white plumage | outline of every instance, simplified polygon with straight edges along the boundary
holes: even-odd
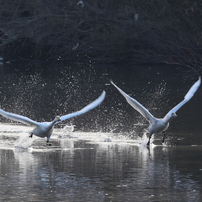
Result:
[[[35,135],[42,138],[47,137],[47,143],[49,142],[54,126],[55,125],[61,122],[73,117],[78,116],[87,112],[98,106],[100,104],[101,104],[105,97],[106,93],[104,90],[101,95],[94,101],[85,107],[78,111],[62,116],[56,116],[54,120],[51,122],[44,122],[40,123],[26,117],[19,115],[7,112],[1,109],[0,110],[0,114],[5,117],[14,121],[20,122],[25,124],[30,125],[35,127],[31,133],[30,137],[32,137],[32,135]]]
[[[199,77],[198,81],[193,84],[193,85],[190,89],[185,96],[183,101],[182,101],[167,113],[164,118],[156,118],[142,105],[136,100],[128,95],[117,86],[111,81],[111,82],[125,98],[130,105],[146,118],[150,125],[149,126],[147,130],[149,134],[149,139],[147,145],[149,145],[152,134],[157,133],[163,132],[164,135],[163,138],[162,142],[164,142],[165,136],[165,131],[169,126],[169,122],[174,118],[177,116],[176,113],[182,106],[190,100],[198,89],[201,83],[201,77]]]

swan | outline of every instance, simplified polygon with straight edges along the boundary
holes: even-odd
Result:
[[[30,125],[35,127],[31,133],[30,132],[30,136],[31,138],[34,134],[35,135],[42,138],[46,137],[47,139],[47,144],[50,145],[49,142],[51,136],[53,131],[54,125],[55,125],[70,118],[83,114],[91,110],[101,104],[105,97],[106,93],[104,90],[101,95],[95,100],[91,103],[80,110],[63,116],[56,116],[53,121],[49,122],[37,122],[33,120],[23,116],[7,112],[2,109],[0,109],[0,114],[5,117],[14,121],[20,122],[25,124]]]
[[[165,118],[157,118],[152,115],[147,109],[136,100],[135,99],[131,97],[123,91],[111,81],[110,81],[112,85],[114,85],[117,89],[125,98],[130,105],[139,112],[142,116],[146,118],[149,123],[149,127],[146,130],[148,134],[149,132],[149,139],[147,143],[147,146],[151,145],[150,144],[150,140],[152,136],[152,134],[157,133],[163,132],[163,136],[162,143],[164,142],[165,138],[165,132],[168,127],[169,127],[169,123],[173,118],[177,117],[176,112],[186,103],[190,100],[198,89],[201,83],[201,77],[199,77],[198,81],[194,83],[190,89],[185,96],[183,101],[182,101],[169,111],[164,117]]]

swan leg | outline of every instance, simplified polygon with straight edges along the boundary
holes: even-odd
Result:
[[[149,141],[148,139],[147,146],[151,145],[150,144],[150,140],[152,136],[152,134],[149,135]]]
[[[163,136],[162,143],[164,143],[166,135],[165,131],[163,131]]]
[[[53,146],[51,145],[53,144],[49,143],[49,139],[47,139],[46,144],[48,146]]]
[[[33,133],[31,132],[29,137],[32,138],[33,137]]]

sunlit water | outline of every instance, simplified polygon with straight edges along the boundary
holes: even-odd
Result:
[[[137,99],[157,117],[162,117],[173,107],[182,100],[190,86],[198,79],[198,75],[192,77],[176,67],[121,65],[94,64],[90,60],[89,63],[59,64],[31,64],[5,64],[0,67],[0,103],[2,108],[8,111],[26,116],[37,121],[51,121],[57,115],[64,115],[79,110],[97,98],[104,89],[107,93],[106,98],[100,106],[81,116],[68,120],[55,128],[51,140],[52,146],[46,146],[45,140],[37,137],[29,138],[29,132],[34,128],[26,126],[10,124],[9,120],[0,116],[0,201],[102,201],[106,202],[125,201],[202,201],[202,126],[201,121],[202,107],[201,103],[202,95],[200,88],[194,97],[177,113],[178,117],[170,125],[167,131],[166,144],[161,144],[162,135],[155,135],[149,150],[146,146],[148,139],[144,130],[148,125],[145,119],[137,112],[131,108],[126,101],[114,87],[110,85],[110,78],[126,92]]]
[[[30,127],[2,124],[0,134],[0,201],[106,201],[202,201],[202,162],[200,161],[202,153],[202,146],[165,146],[161,145],[155,146],[153,143],[149,150],[145,145],[147,138],[145,135],[136,139],[131,140],[119,134],[96,132],[83,132],[67,130],[67,128],[61,129],[56,129],[51,139],[52,146],[46,146],[45,139],[35,137],[29,138]],[[110,142],[106,142],[107,137],[111,137]]]

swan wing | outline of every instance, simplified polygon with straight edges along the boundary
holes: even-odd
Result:
[[[0,110],[0,114],[5,117],[14,121],[20,122],[25,124],[30,125],[38,126],[39,123],[32,120],[26,117],[12,113],[7,112],[1,109]]]
[[[123,91],[117,86],[112,82],[114,81],[110,81],[112,85],[114,85],[123,96],[124,96],[128,103],[142,115],[151,123],[152,123],[156,120],[154,116],[142,105],[136,100],[135,99],[131,97]]]
[[[165,117],[168,116],[169,116],[173,113],[175,113],[186,103],[193,97],[195,93],[198,89],[201,83],[201,77],[199,77],[198,81],[194,83],[185,96],[183,101],[182,101],[167,113]]]
[[[102,103],[105,97],[106,93],[104,90],[101,95],[95,100],[91,103],[80,110],[76,112],[73,112],[73,113],[62,116],[60,118],[61,121],[57,122],[56,124],[60,123],[60,122],[73,117],[83,114],[91,110],[96,107]]]

